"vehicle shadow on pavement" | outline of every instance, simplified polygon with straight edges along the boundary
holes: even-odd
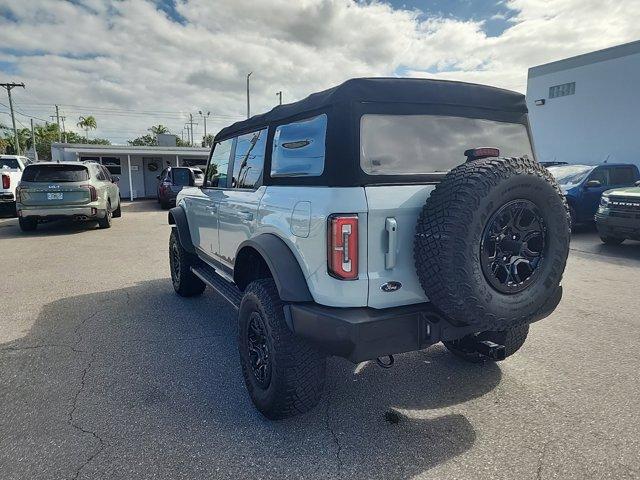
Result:
[[[575,226],[572,233],[571,250],[577,252],[598,255],[599,259],[610,262],[620,263],[620,260],[633,260],[640,261],[640,242],[633,240],[625,240],[621,245],[606,245],[601,241],[594,223]]]
[[[459,456],[472,447],[477,436],[471,423],[454,406],[488,393],[500,383],[501,371],[496,364],[472,365],[460,361],[440,347],[396,357],[396,367],[384,371],[371,362],[356,366],[340,358],[327,361],[327,387],[324,401],[310,413],[280,422],[269,422],[254,410],[243,384],[236,346],[236,312],[209,290],[199,298],[185,299],[175,295],[168,279],[159,279],[112,291],[70,297],[45,305],[27,337],[0,346],[3,384],[0,395],[0,433],[4,440],[0,455],[4,478],[64,478],[202,478],[207,477],[272,478],[409,478]],[[19,463],[16,458],[38,459]]]
[[[58,220],[44,223],[40,223],[35,231],[25,232],[21,231],[17,219],[13,222],[5,222],[0,225],[0,239],[6,238],[25,237],[45,237],[77,234],[92,230],[98,229],[98,225],[96,221],[76,222],[69,220]]]

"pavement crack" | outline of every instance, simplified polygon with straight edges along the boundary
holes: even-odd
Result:
[[[331,417],[330,413],[331,409],[331,396],[333,392],[333,387],[327,388],[326,395],[326,400],[325,421],[325,425],[327,430],[330,434],[334,444],[336,448],[336,460],[338,471],[338,475],[340,475],[343,467],[342,457],[341,459],[342,447],[339,438],[331,424]]]
[[[76,353],[87,353],[84,351],[76,348],[72,345],[60,344],[46,344],[41,344],[22,346],[11,346],[0,349],[0,352],[21,351],[33,350],[37,349],[50,348],[59,348],[68,349]]]
[[[546,457],[548,446],[550,442],[548,438],[546,438],[543,444],[539,455],[536,473],[536,480],[542,480],[542,476],[544,464]]]

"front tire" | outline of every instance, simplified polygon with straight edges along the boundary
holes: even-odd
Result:
[[[529,325],[524,325],[500,331],[489,331],[481,332],[472,336],[477,338],[470,340],[483,341],[487,340],[497,344],[505,346],[505,359],[517,352],[524,344],[528,335],[529,329]],[[465,349],[464,345],[470,341],[469,336],[462,339],[448,342],[443,342],[445,346],[451,353],[464,360],[473,363],[479,363],[492,360],[487,357],[481,355],[476,352]]]
[[[326,359],[324,355],[305,341],[293,335],[287,326],[284,317],[283,306],[273,279],[260,279],[253,282],[247,287],[240,306],[239,315],[238,343],[241,366],[247,390],[254,405],[266,417],[273,420],[286,418],[309,411],[320,401],[324,387],[325,377]]]
[[[607,236],[600,236],[601,240],[604,244],[608,245],[615,246],[619,245],[623,243],[625,239],[623,238]]]
[[[170,236],[169,247],[169,256],[172,284],[177,294],[184,297],[190,297],[202,294],[206,286],[191,270],[191,266],[194,265],[194,256],[188,252],[182,247],[175,228],[173,228]]]
[[[119,198],[118,201],[118,206],[113,212],[113,218],[119,218],[122,216],[121,203],[121,198]]]
[[[32,231],[36,230],[38,224],[37,219],[31,218],[19,218],[19,224],[21,231],[25,232]]]

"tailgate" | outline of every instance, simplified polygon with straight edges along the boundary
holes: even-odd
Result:
[[[428,196],[435,187],[434,185],[383,185],[365,187],[368,209],[368,229],[367,233],[368,249],[367,253],[369,286],[368,305],[375,308],[380,308],[424,302],[427,298],[422,290],[415,270],[413,253],[414,237],[416,222]],[[394,291],[384,291],[381,287],[388,282],[400,282],[401,288]],[[395,242],[395,248],[389,246]]]
[[[70,206],[88,204],[91,200],[91,195],[87,185],[80,183],[30,183],[22,182],[20,195],[22,204],[26,206]]]

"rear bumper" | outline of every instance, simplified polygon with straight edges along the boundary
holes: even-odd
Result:
[[[340,308],[323,306],[311,303],[291,304],[285,306],[285,316],[289,326],[295,334],[315,344],[328,354],[346,358],[356,363],[388,355],[420,350],[439,342],[459,339],[469,334],[489,329],[491,327],[456,325],[439,314],[431,304],[427,303],[379,310],[371,308]],[[532,319],[531,323],[545,318],[554,311],[562,297],[562,286],[556,292]]]
[[[57,219],[70,218],[78,220],[87,220],[104,218],[107,210],[99,208],[97,204],[91,204],[79,206],[52,206],[48,207],[36,206],[24,206],[19,204],[17,207],[18,217],[29,218],[35,218],[43,220],[53,220]]]
[[[13,193],[11,192],[0,192],[0,203],[10,203],[15,202],[15,197]]]
[[[595,215],[597,229],[601,236],[610,236],[622,238],[640,239],[640,218],[637,214],[626,212],[621,216],[612,216],[608,214],[604,215],[599,213]]]

